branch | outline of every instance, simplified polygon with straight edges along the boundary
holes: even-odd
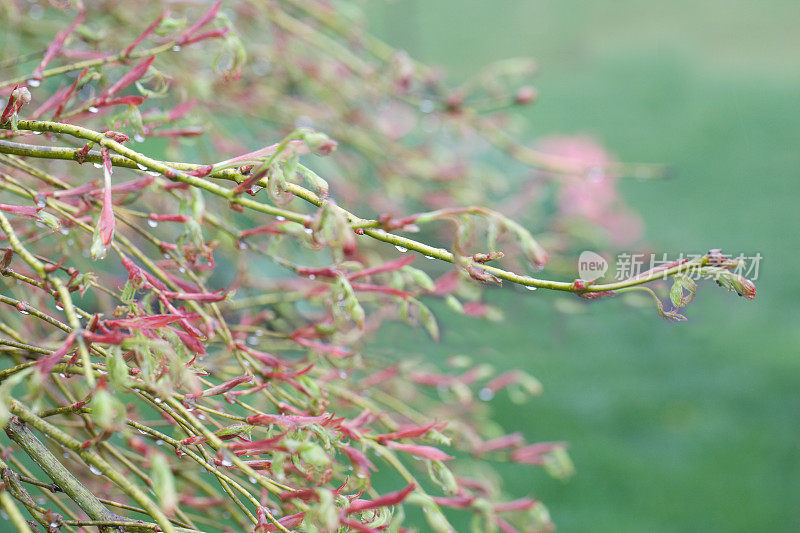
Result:
[[[12,399],[9,406],[12,413],[16,415],[23,421],[31,425],[57,442],[76,453],[87,463],[95,467],[125,492],[153,517],[165,533],[176,533],[175,528],[158,505],[149,498],[141,489],[119,472],[96,452],[88,448],[83,448],[80,442],[63,431],[42,419],[20,402]]]
[[[20,120],[17,126],[19,130],[24,130],[64,134],[94,142],[116,152],[111,158],[112,165],[128,168],[155,171],[174,181],[179,181],[205,190],[229,201],[260,212],[305,224],[309,221],[307,216],[235,195],[229,190],[214,183],[187,173],[199,169],[202,165],[154,160],[119,143],[94,130],[73,125],[46,121]],[[654,272],[646,276],[606,284],[588,285],[576,288],[575,283],[540,279],[512,272],[485,264],[473,263],[474,267],[505,281],[529,287],[549,289],[579,294],[607,292],[643,284],[697,268],[697,263],[683,263],[665,271]],[[371,238],[453,264],[457,260],[452,252],[380,229],[381,221],[361,218],[349,211],[342,209],[354,229],[358,229]],[[59,147],[44,147],[0,140],[0,152],[29,157],[79,161],[78,149]],[[287,183],[287,190],[307,202],[318,207],[323,206],[327,201],[313,192],[297,184]],[[239,183],[245,179],[237,170],[226,169],[210,173],[211,177],[229,180]],[[101,162],[100,154],[91,152],[84,157],[86,161]],[[0,124],[0,127],[10,128],[10,124]]]
[[[91,519],[99,521],[124,521],[124,518],[110,511],[60,463],[56,457],[37,439],[25,425],[12,418],[6,431],[10,438],[16,442],[37,464],[60,489],[64,491]],[[103,530],[113,531],[109,526]]]

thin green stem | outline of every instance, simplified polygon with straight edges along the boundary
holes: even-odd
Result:
[[[120,156],[112,156],[112,164],[129,168],[146,168],[164,175],[170,179],[198,187],[227,200],[257,211],[302,223],[308,223],[308,216],[271,206],[234,195],[232,191],[201,178],[189,175],[185,172],[197,169],[202,165],[179,163],[167,163],[155,160],[128,148],[98,132],[78,126],[53,122],[21,120],[18,124],[18,129],[65,134],[92,141],[116,152]],[[485,271],[501,280],[525,286],[577,293],[592,292],[607,292],[626,287],[644,284],[665,276],[665,271],[652,273],[646,276],[613,283],[592,285],[578,290],[573,283],[540,279],[484,264],[473,263],[474,267]],[[368,236],[379,241],[420,253],[426,256],[454,264],[456,259],[453,253],[444,248],[436,247],[371,226],[379,225],[378,221],[364,219],[342,208],[354,228],[359,228]],[[42,147],[2,141],[0,145],[0,152],[53,159],[77,160],[77,149]],[[297,184],[287,182],[287,191],[317,207],[324,205],[326,200]],[[244,178],[237,170],[225,169],[211,174],[212,177],[241,182]],[[670,269],[666,275],[684,272],[694,267],[685,263]],[[99,156],[90,153],[86,160],[100,161]]]

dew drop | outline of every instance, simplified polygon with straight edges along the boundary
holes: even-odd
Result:
[[[242,241],[240,241],[237,243],[237,247],[241,250],[246,250],[250,247],[249,246],[246,242]]]
[[[59,376],[66,379],[68,377],[67,374],[63,373],[60,373]]]
[[[537,287],[533,286],[526,286],[525,288],[530,291],[534,291],[537,290]]]
[[[196,416],[198,420],[206,420],[207,417],[202,413],[198,413]]]
[[[308,279],[312,280],[316,279],[316,275],[312,274],[309,274]]]
[[[178,271],[181,273],[185,273],[186,271],[186,269],[182,266],[178,268]]]
[[[60,311],[64,309],[64,307],[59,303],[58,303],[55,305],[56,309]]]
[[[424,255],[422,256],[426,259],[436,259],[433,257],[428,255]]]
[[[24,315],[29,315],[30,313],[29,311],[22,309],[20,309],[20,313]]]
[[[220,464],[225,467],[229,467],[233,466],[233,464],[230,460],[226,459],[222,459]]]
[[[420,104],[420,110],[424,113],[430,113],[434,111],[435,107],[434,103],[432,100],[426,99],[427,100],[423,100]]]
[[[158,222],[154,220],[150,219],[148,219],[148,225],[153,228],[155,228],[158,226]]]
[[[134,135],[134,141],[138,143],[144,142],[145,138],[145,137],[138,133]]]
[[[251,476],[248,477],[249,482],[255,484],[257,481],[255,477]]]
[[[37,79],[29,79],[27,82],[27,84],[31,87],[38,87],[41,85],[41,81]]]
[[[39,131],[34,131],[33,134],[36,135],[40,135],[43,133]]]
[[[310,228],[305,228],[305,232],[308,234],[312,234],[313,232],[314,231]]]
[[[165,441],[161,439],[159,439],[155,441],[155,443],[157,446],[161,446],[165,444]]]
[[[276,219],[278,221],[285,221],[286,219],[285,217],[281,216],[277,216]]]
[[[98,108],[94,106],[90,106],[88,109],[89,112],[95,114],[93,113],[98,113]]]
[[[253,335],[247,337],[246,341],[248,345],[254,346],[258,344],[258,338]]]
[[[69,235],[69,230],[65,228],[62,227],[59,231],[62,235]]]
[[[480,400],[485,401],[489,401],[494,397],[494,393],[491,388],[485,387],[481,389],[480,389],[478,393],[478,396]]]
[[[396,244],[395,248],[402,253],[404,253],[408,251],[408,249],[404,247],[397,245]]]
[[[141,170],[147,170],[147,167],[144,165],[140,163],[137,163],[137,167]]]
[[[176,45],[172,47],[172,51],[177,52],[181,50],[181,46],[180,45]]]
[[[163,403],[163,400],[160,398],[157,397],[153,399],[156,404],[160,404]]]
[[[102,472],[97,468],[93,465],[90,465],[89,468],[92,473],[96,475],[102,475]]]
[[[160,173],[156,171],[148,171],[145,173],[152,176],[156,176],[160,175]]]
[[[102,164],[98,163],[93,163],[93,165],[94,167],[100,169],[98,168],[102,168]]]
[[[347,374],[344,370],[340,370],[339,373],[340,380],[341,379],[345,379],[347,378]]]

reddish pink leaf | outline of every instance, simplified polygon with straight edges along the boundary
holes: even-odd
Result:
[[[61,102],[54,113],[53,120],[58,120],[62,112],[64,107],[70,99],[75,92],[78,84],[87,73],[89,68],[86,66],[76,78],[71,86],[64,96]]]
[[[348,280],[355,279],[379,273],[400,270],[401,268],[410,264],[415,260],[415,256],[406,256],[408,257],[403,257],[372,267],[354,273],[347,276]]]
[[[155,329],[166,326],[174,322],[196,317],[199,315],[185,315],[161,314],[159,315],[154,315],[139,317],[123,319],[106,320],[104,324],[109,327],[117,327],[146,329]]]
[[[201,126],[190,126],[188,127],[171,129],[161,130],[149,131],[147,136],[152,137],[189,137],[202,135],[205,131]],[[192,172],[190,172],[191,175],[196,175]]]
[[[354,470],[358,475],[366,477],[366,476],[370,475],[370,471],[378,471],[374,464],[370,461],[364,453],[354,447],[343,445],[341,448],[342,452],[347,456]]]
[[[284,232],[279,228],[283,225],[283,221],[275,221],[271,223],[246,230],[244,230],[239,234],[239,238],[244,238],[259,234],[281,235]]]
[[[402,502],[416,487],[413,482],[403,489],[398,491],[388,493],[373,500],[362,500],[358,499],[353,501],[346,511],[347,514],[350,514],[383,507],[393,506]]]
[[[110,99],[111,100],[104,100],[95,104],[96,107],[108,107],[116,105],[125,105],[138,106],[142,104],[146,99],[146,97],[133,95],[129,95]]]
[[[253,380],[253,376],[247,375],[243,375],[197,393],[190,393],[185,396],[187,399],[194,400],[204,397],[219,395],[229,391],[240,384],[244,383],[248,383]]]
[[[227,28],[223,28],[212,30],[190,37],[181,43],[183,45],[187,45],[202,41],[207,39],[223,37],[228,34],[230,30],[226,27]]]
[[[177,222],[184,223],[190,220],[191,217],[184,215],[180,215],[160,214],[152,213],[148,216],[150,220],[161,222],[161,221],[170,222]]]
[[[145,74],[155,59],[155,56],[151,56],[143,60],[105,91],[104,93],[97,97],[95,105],[97,106],[105,104],[108,100],[113,95],[137,81]]]
[[[147,37],[154,32],[164,18],[169,15],[169,11],[166,10],[161,13],[159,17],[144,30],[132,43],[123,50],[121,54],[123,57],[127,57],[132,51],[134,49]]]
[[[544,442],[542,443],[535,443],[516,450],[511,454],[511,460],[518,463],[527,464],[533,464],[542,465],[544,460],[542,456],[547,453],[551,452],[556,449],[566,447],[566,442]]]
[[[64,30],[58,33],[46,50],[43,59],[34,71],[32,75],[33,79],[41,80],[43,71],[47,65],[61,50],[68,36],[76,29],[78,25],[82,23],[85,17],[85,10],[81,7],[78,15],[74,21]]]
[[[269,533],[279,531],[278,527],[268,519],[265,511],[263,507],[258,507],[257,512],[257,523],[253,533]],[[291,529],[297,527],[303,522],[305,514],[304,512],[294,514],[285,516],[276,520],[286,529]]]
[[[502,533],[520,533],[519,530],[514,527],[504,519],[498,516],[494,517],[494,521]]]
[[[163,293],[164,297],[191,301],[214,302],[218,302],[226,299],[228,294],[225,288],[215,292],[193,293],[166,291]]]
[[[160,290],[165,291],[169,290],[167,286],[160,280],[137,265],[127,257],[123,256],[121,260],[129,275],[129,280],[136,282],[143,282],[150,285],[145,288],[150,288],[154,287]]]
[[[350,284],[355,291],[370,292],[375,292],[399,297],[404,299],[413,296],[413,293],[392,287],[379,285],[369,284],[355,282]]]
[[[298,344],[306,348],[335,357],[342,358],[351,357],[354,353],[348,349],[319,342],[306,338],[292,335],[291,339]]]
[[[176,106],[168,112],[167,117],[167,122],[172,122],[181,118],[187,114],[196,105],[198,101],[194,99],[182,103]]]
[[[105,344],[119,345],[125,340],[131,337],[133,335],[116,330],[115,331],[104,333],[100,333],[85,331],[83,333],[84,338],[89,342],[95,342]]]
[[[418,457],[436,461],[445,461],[454,458],[435,447],[422,445],[403,444],[393,441],[389,441],[385,444],[390,448],[409,453]]]
[[[482,442],[476,445],[474,449],[475,453],[480,454],[487,453],[487,452],[519,447],[524,444],[524,439],[521,433],[511,433],[513,434],[506,435],[487,441]]]
[[[104,146],[101,150],[103,160],[104,180],[104,190],[102,207],[98,223],[95,232],[94,240],[91,251],[93,258],[98,259],[102,259],[106,256],[108,247],[113,239],[115,228],[115,217],[113,211],[113,203],[111,185],[112,166],[108,151]]]
[[[399,365],[393,365],[362,379],[360,385],[363,388],[369,388],[385,381],[391,378],[399,373]]]
[[[0,210],[7,213],[30,218],[36,218],[36,216],[41,209],[35,206],[21,206],[5,204],[0,203]]]
[[[407,438],[418,438],[423,436],[432,430],[443,430],[447,423],[433,423],[423,426],[417,426],[407,427],[394,432],[375,436],[376,440],[381,444],[385,444],[386,441]]]
[[[485,317],[490,308],[486,305],[480,302],[467,302],[463,304],[464,314],[468,316],[479,317]]]
[[[477,498],[469,496],[458,496],[456,497],[433,497],[434,502],[439,505],[456,509],[468,509]]]
[[[531,509],[537,504],[537,500],[526,497],[511,501],[510,502],[498,503],[493,506],[493,510],[498,513],[505,512],[525,511]]]
[[[265,426],[274,425],[287,429],[296,429],[303,426],[316,425],[335,428],[339,426],[343,418],[335,418],[335,415],[329,413],[317,416],[304,416],[260,413],[256,415],[249,416],[246,420],[248,424]]]
[[[184,44],[195,32],[213,20],[219,11],[221,6],[221,0],[219,0],[213,4],[211,8],[200,17],[195,23],[176,39],[176,43],[180,45]]]
[[[41,358],[36,362],[42,375],[49,374],[57,363],[68,353],[75,343],[75,333],[70,333],[60,347],[51,354],[48,355]]]

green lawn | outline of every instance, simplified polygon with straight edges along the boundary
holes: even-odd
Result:
[[[627,201],[644,215],[651,245],[661,252],[701,252],[711,247],[763,255],[756,302],[747,302],[710,285],[703,286],[685,324],[661,322],[650,309],[632,308],[618,301],[595,302],[584,315],[554,315],[551,304],[562,295],[506,289],[492,292],[493,301],[509,310],[506,324],[494,325],[443,314],[444,341],[436,348],[437,354],[474,353],[504,367],[523,366],[544,381],[545,396],[521,408],[498,398],[492,403],[499,420],[509,431],[521,427],[531,440],[567,439],[579,473],[566,485],[549,479],[540,472],[510,467],[505,471],[511,492],[529,492],[547,502],[561,531],[623,532],[628,531],[800,531],[800,290],[797,247],[800,224],[800,63],[799,2],[632,2],[438,0],[434,2],[409,1],[372,5],[373,29],[425,61],[446,65],[457,80],[493,59],[530,54],[541,60],[540,102],[530,110],[530,134],[583,131],[597,135],[624,160],[668,162],[678,169],[675,180],[625,183]],[[408,342],[405,330],[387,331],[379,342]]]

